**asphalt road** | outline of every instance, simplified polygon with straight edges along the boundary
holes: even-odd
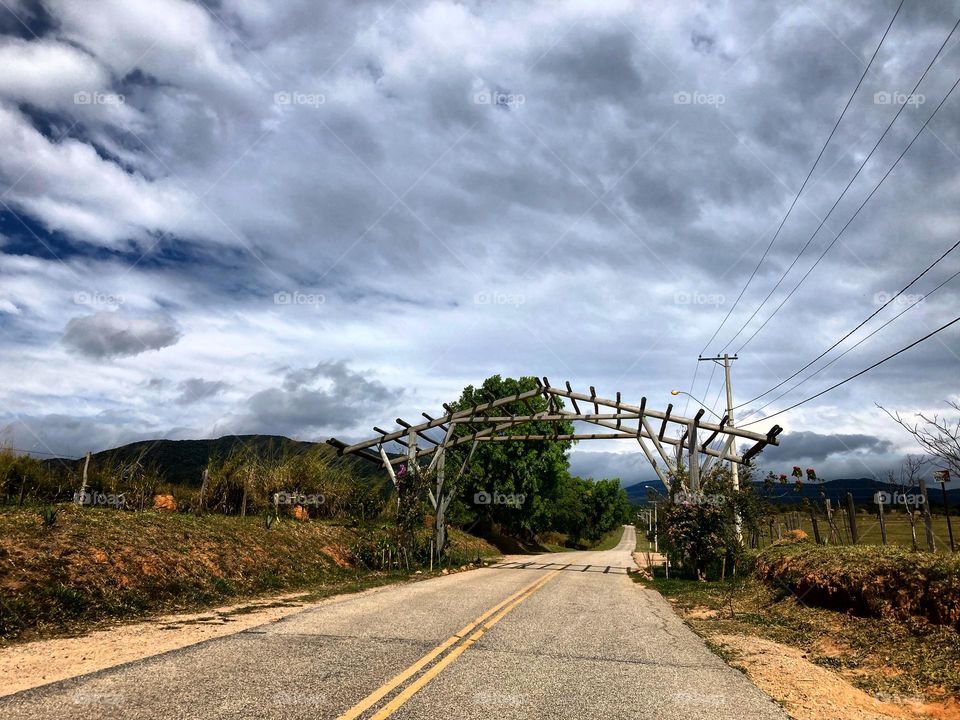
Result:
[[[275,623],[111,669],[0,698],[0,717],[10,720],[25,718],[145,718],[430,718],[572,718],[638,718],[783,719],[787,716],[741,673],[726,666],[676,616],[660,595],[643,589],[626,575],[635,541],[633,528],[628,526],[618,547],[610,551],[560,553],[388,588],[305,611]]]

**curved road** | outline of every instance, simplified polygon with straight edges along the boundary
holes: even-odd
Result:
[[[660,595],[642,588],[627,576],[636,537],[629,525],[616,549],[533,556],[482,569],[387,588],[325,604],[268,625],[71,680],[59,682],[0,699],[0,716],[7,719],[68,717],[72,719],[129,718],[244,718],[495,718],[502,720],[514,718],[635,718],[786,719],[786,715],[741,673],[726,666],[680,621]]]

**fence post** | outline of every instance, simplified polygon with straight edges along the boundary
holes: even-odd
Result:
[[[846,495],[848,519],[852,542],[854,545],[858,544],[858,533],[854,502],[852,494],[848,491]]]
[[[813,503],[808,503],[808,508],[811,520],[815,542],[817,545],[822,544],[818,521]]]
[[[840,544],[840,538],[833,519],[833,512],[831,500],[828,498],[824,498],[825,512],[829,528],[830,541],[836,544]]]
[[[82,506],[84,495],[86,494],[88,482],[88,470],[91,457],[91,453],[89,450],[86,454],[82,474],[82,481],[79,493],[76,500],[76,504]]]
[[[936,548],[932,524],[932,519],[925,480],[921,478],[919,481],[919,486],[921,494],[924,500],[924,504],[923,512],[926,534],[928,548],[930,552],[935,552]]]
[[[883,546],[887,544],[887,533],[885,521],[884,508],[882,502],[878,502],[878,515],[881,534],[882,542]]]
[[[951,552],[956,552],[954,537],[949,507],[948,494],[945,481],[941,481],[941,486],[943,495],[944,511],[946,519],[951,550]]]
[[[202,481],[199,495],[198,508],[198,514],[202,514],[204,509],[205,497],[208,485],[208,480],[209,472],[207,468],[204,468],[202,476]]]

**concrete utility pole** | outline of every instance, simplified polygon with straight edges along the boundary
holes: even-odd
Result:
[[[731,359],[727,353],[723,355],[724,362],[728,425],[734,427],[733,410],[733,405],[731,379],[730,364]],[[731,469],[732,485],[734,492],[738,492],[740,488],[738,464],[731,461],[730,464]],[[737,540],[742,543],[742,520],[738,512],[735,516],[735,529]],[[734,440],[734,451],[736,451],[735,442]],[[733,359],[737,359],[735,355]]]
[[[737,355],[730,356],[726,353],[721,357],[697,358],[701,361],[723,362],[725,378],[726,402],[726,427],[734,428],[733,407],[733,400],[730,362],[737,359]],[[732,487],[735,493],[740,489],[738,464],[730,460]],[[738,541],[742,543],[742,520],[739,513],[735,513],[735,530]],[[736,451],[735,436],[729,436],[735,455]]]

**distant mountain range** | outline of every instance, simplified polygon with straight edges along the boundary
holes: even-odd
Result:
[[[274,435],[242,435],[198,440],[160,440],[140,441],[93,454],[91,460],[94,465],[110,465],[130,462],[138,458],[147,465],[154,465],[170,483],[199,488],[203,470],[212,459],[225,457],[244,445],[262,457],[277,457],[299,453],[318,446],[329,453],[334,463],[347,465],[358,478],[385,478],[385,474],[374,464],[356,456],[336,457],[334,449],[324,443],[307,442]],[[878,491],[890,491],[891,485],[868,478],[834,479],[823,483],[804,483],[799,493],[792,482],[767,489],[760,482],[754,483],[756,493],[778,504],[797,504],[804,499],[819,500],[821,488],[834,503],[844,501],[849,491],[858,505],[873,505],[873,496]],[[659,480],[641,482],[625,487],[628,498],[634,504],[648,503],[648,488],[663,496],[665,488]],[[52,459],[44,461],[52,466],[79,472],[82,467],[83,459]],[[928,486],[928,494],[933,505],[943,505],[940,484],[931,482]],[[960,487],[948,491],[950,507],[960,507]]]
[[[310,448],[319,447],[334,458],[334,463],[342,463],[350,467],[358,477],[366,478],[383,474],[373,463],[354,456],[335,458],[336,452],[331,446],[321,443],[294,440],[284,436],[264,435],[223,436],[216,439],[184,440],[171,440],[163,439],[137,442],[93,454],[90,461],[94,465],[106,466],[134,461],[139,458],[147,466],[154,466],[162,473],[167,482],[188,486],[199,487],[202,480],[202,473],[212,459],[226,457],[239,448],[245,446],[261,457],[279,457],[303,452]],[[78,472],[82,469],[83,459],[52,459],[44,461],[53,467],[61,468],[65,466],[72,471]]]
[[[818,483],[803,483],[801,489],[797,490],[793,482],[782,485],[778,483],[768,489],[760,482],[754,482],[754,492],[778,504],[801,504],[805,498],[812,501],[821,499],[821,490],[836,506],[839,501],[846,502],[846,493],[852,493],[856,505],[874,505],[873,496],[879,491],[889,491],[894,488],[888,483],[881,482],[868,478],[855,478],[853,479],[839,479]],[[666,490],[661,480],[639,482],[624,488],[631,503],[642,505],[648,503],[648,490],[652,490],[659,495],[666,495]],[[943,505],[943,498],[940,483],[930,482],[927,488],[931,505]],[[960,507],[960,488],[948,489],[948,501],[951,507]],[[904,490],[909,493],[919,492],[918,487]],[[897,491],[904,491],[897,486]]]

